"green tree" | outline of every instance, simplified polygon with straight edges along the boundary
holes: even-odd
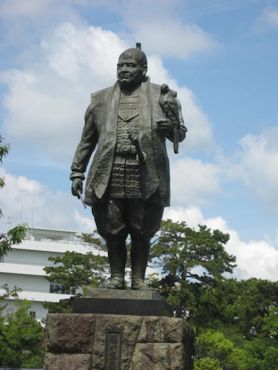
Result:
[[[225,250],[225,246],[230,236],[218,230],[213,231],[205,226],[201,226],[196,230],[190,228],[183,222],[176,223],[168,220],[163,222],[158,237],[153,243],[151,259],[153,266],[157,266],[163,274],[152,279],[152,285],[160,290],[174,307],[177,314],[185,317],[196,330],[196,352],[195,369],[200,370],[270,370],[278,368],[277,322],[278,318],[277,311],[278,283],[254,278],[240,281],[227,278],[227,273],[231,273],[235,265],[235,257],[229,255]]]
[[[10,230],[6,233],[0,233],[0,256],[3,255],[7,254],[10,250],[12,246],[12,245],[20,243],[25,236],[26,234],[27,229],[27,225],[18,225]],[[9,146],[8,145],[4,143],[3,139],[0,135],[0,164],[2,164],[4,157],[8,154],[9,150]],[[0,189],[4,187],[5,185],[5,179],[0,177]],[[0,210],[0,218],[3,217],[3,213],[1,207]]]
[[[208,367],[215,362],[216,369],[227,370],[243,370],[254,369],[249,365],[252,363],[252,359],[249,353],[243,349],[239,348],[230,340],[225,337],[224,334],[218,331],[209,330],[204,332],[197,338],[196,343],[197,352],[196,355],[196,359],[194,369],[213,369],[213,367]]]
[[[253,279],[238,281],[234,279],[228,279],[219,281],[217,285],[213,290],[214,299],[218,307],[218,315],[212,316],[206,321],[204,325],[197,323],[197,334],[196,349],[199,356],[196,361],[197,364],[201,363],[200,368],[204,365],[208,358],[219,361],[223,370],[225,367],[218,356],[213,356],[213,348],[216,348],[216,344],[211,340],[206,342],[206,353],[202,350],[204,342],[204,337],[208,337],[206,328],[209,328],[210,338],[216,339],[215,333],[220,333],[232,343],[233,347],[231,360],[234,360],[234,369],[259,370],[270,370],[278,368],[278,349],[277,336],[278,326],[277,303],[278,290],[277,283],[253,278]]]
[[[48,258],[52,262],[52,266],[47,266],[43,269],[47,272],[46,280],[60,285],[65,293],[74,295],[79,294],[81,289],[84,288],[84,293],[88,286],[93,287],[97,287],[105,283],[107,274],[108,260],[106,256],[101,252],[106,251],[105,241],[98,235],[97,231],[91,234],[85,233],[80,237],[82,241],[93,247],[96,253],[94,254],[91,252],[85,254],[67,251],[63,256]],[[44,307],[49,310],[49,312],[72,312],[72,299],[64,299],[57,303],[44,302]]]
[[[9,146],[8,145],[4,143],[3,139],[0,135],[0,164],[2,164],[4,157],[8,154],[9,150]],[[3,188],[5,186],[5,182],[3,178],[0,178],[0,188]],[[0,209],[0,215],[2,215],[2,211]]]
[[[277,370],[278,366],[278,346],[277,341],[275,345],[276,346],[272,346],[268,347],[264,353],[264,357],[262,365],[262,370]]]
[[[262,332],[270,341],[277,342],[278,338],[278,308],[277,304],[276,306],[272,305],[268,310],[268,314],[264,317],[262,327]]]
[[[43,351],[42,340],[43,342],[43,328],[39,322],[29,314],[30,302],[17,300],[16,302],[17,308],[15,312],[4,316],[3,306],[0,310],[0,365],[3,366],[32,368],[33,367],[42,367]]]
[[[194,365],[194,370],[223,370],[220,363],[217,359],[213,359],[209,357],[203,357],[205,358],[197,359],[195,360]]]
[[[225,234],[218,230],[212,230],[204,226],[199,226],[198,230],[188,227],[185,222],[175,222],[169,220],[162,221],[160,233],[158,239],[152,247],[152,258],[155,259],[154,263],[158,264],[166,274],[172,276],[175,281],[182,281],[190,279],[205,284],[212,284],[216,278],[221,278],[223,273],[228,272],[232,272],[235,266],[235,257],[230,255],[225,251],[224,246],[229,239],[229,234]]]
[[[105,242],[103,238],[99,235],[97,231],[94,231],[92,234],[88,233],[82,233],[81,237],[80,237],[82,241],[94,247],[94,249],[99,251],[99,252],[103,251],[107,251],[106,243]]]
[[[260,328],[254,337],[246,341],[244,345],[245,350],[252,356],[253,362],[257,366],[253,369],[264,370],[276,370],[278,367],[278,308],[276,302],[276,306],[270,307],[264,317],[261,319]]]
[[[238,281],[234,279],[228,279],[222,282],[218,285],[216,295],[218,303],[221,309],[222,315],[221,321],[224,326],[228,327],[235,326],[240,333],[246,338],[251,339],[259,335],[263,335],[263,325],[267,329],[267,320],[271,320],[271,325],[274,325],[275,314],[275,308],[277,309],[278,286],[278,282],[273,282],[266,280],[252,278],[252,279]]]
[[[106,256],[96,255],[92,253],[83,254],[75,252],[71,252],[67,251],[63,256],[53,257],[49,257],[49,261],[53,262],[53,266],[47,266],[43,269],[47,272],[46,280],[57,283],[63,286],[65,293],[70,294],[76,294],[77,288],[86,285],[97,286],[103,282],[105,278],[103,272],[107,264],[107,260]]]
[[[235,265],[235,257],[230,255],[226,252],[224,247],[229,239],[229,235],[225,234],[218,230],[212,230],[204,226],[199,226],[198,231],[187,226],[185,222],[175,222],[168,220],[162,222],[160,231],[157,240],[154,241],[151,251],[151,261],[153,265],[161,270],[163,275],[162,278],[153,282],[153,286],[159,288],[162,294],[166,296],[168,300],[174,307],[179,316],[189,311],[190,319],[197,323],[198,319],[205,321],[210,317],[215,315],[219,309],[214,295],[214,291],[219,281],[224,279],[223,274],[232,272]]]
[[[0,256],[3,255],[7,254],[11,249],[12,245],[18,244],[22,242],[22,241],[26,235],[26,232],[28,228],[26,225],[17,225],[17,226],[11,229],[6,233],[4,234],[5,233],[0,234]]]
[[[46,279],[51,282],[61,285],[64,293],[76,295],[79,289],[85,286],[97,287],[105,282],[106,278],[105,272],[107,267],[107,257],[99,254],[89,253],[85,254],[67,251],[63,256],[53,257],[49,257],[49,261],[53,262],[53,266],[46,266],[44,269],[47,274]],[[57,303],[45,302],[44,307],[50,311],[48,312],[71,312],[72,308],[71,299],[64,299]],[[90,236],[89,234],[85,234],[82,239],[87,242],[94,240],[94,236]],[[100,241],[99,245],[94,244],[97,248],[102,249],[103,246]]]

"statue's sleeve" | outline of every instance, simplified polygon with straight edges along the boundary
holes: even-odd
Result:
[[[73,160],[71,168],[71,174],[70,179],[72,180],[75,178],[80,178],[84,180],[85,177],[84,174],[91,156],[97,144],[98,140],[98,135],[97,128],[93,119],[93,107],[92,102],[88,107],[85,114],[85,122],[82,134],[81,139],[77,147]]]
[[[175,98],[175,99],[177,103],[178,111],[179,124],[178,137],[178,141],[180,142],[184,140],[186,136],[187,129],[184,123],[183,115],[182,113],[181,104],[178,98]],[[167,138],[171,141],[173,141],[173,134],[171,133],[167,135]]]
[[[184,123],[183,115],[182,113],[181,104],[178,98],[177,100],[179,112],[180,127],[179,130],[179,140],[180,142],[184,140],[186,135],[187,129]]]

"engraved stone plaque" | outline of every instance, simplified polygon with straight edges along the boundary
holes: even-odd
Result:
[[[108,330],[106,331],[105,352],[105,370],[120,370],[121,368],[121,355],[122,335],[122,331],[120,330]]]

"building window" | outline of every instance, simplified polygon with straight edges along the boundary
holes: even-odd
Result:
[[[30,316],[35,319],[36,317],[36,311],[29,311]]]
[[[62,284],[54,283],[51,282],[50,285],[50,293],[52,293],[65,294],[65,290],[63,285]]]

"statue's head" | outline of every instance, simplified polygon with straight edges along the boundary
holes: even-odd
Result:
[[[125,88],[131,88],[135,86],[140,84],[146,78],[147,68],[147,59],[145,53],[139,48],[131,48],[124,51],[119,57],[117,68],[117,74],[118,80],[121,86]]]

